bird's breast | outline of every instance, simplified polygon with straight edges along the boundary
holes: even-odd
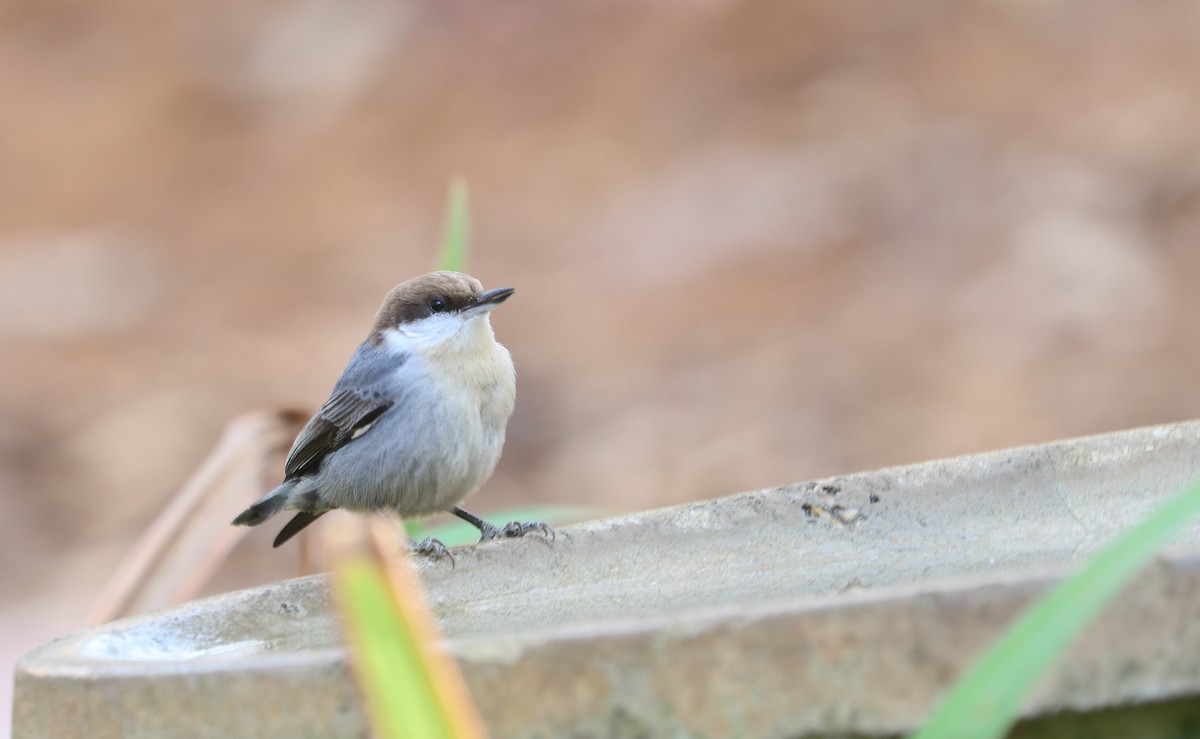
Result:
[[[432,363],[436,365],[433,373],[444,394],[457,400],[477,415],[478,420],[486,429],[503,431],[513,410],[515,402],[515,372],[511,356],[502,345],[492,341],[480,351],[465,356],[440,358]]]

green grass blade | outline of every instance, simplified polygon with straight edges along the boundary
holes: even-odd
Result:
[[[409,627],[397,606],[384,571],[367,557],[354,557],[343,562],[338,569],[336,580],[340,596],[339,601],[358,675],[376,731],[389,739],[415,738],[450,739],[455,736],[454,723],[444,712],[444,701],[439,698],[437,686],[419,648],[415,630]]]
[[[533,506],[510,508],[489,513],[485,518],[500,527],[512,520],[529,521],[542,521],[552,526],[600,517],[601,512],[586,508],[562,506]],[[473,526],[463,521],[456,521],[452,523],[432,526],[423,521],[406,522],[405,526],[409,536],[418,541],[426,537],[432,537],[442,541],[447,547],[473,543],[479,540],[479,531]]]
[[[450,185],[444,226],[443,239],[438,269],[462,272],[466,272],[467,255],[470,234],[468,189],[466,183],[460,178],[456,178]]]
[[[1021,701],[1064,650],[1110,599],[1172,538],[1200,516],[1200,480],[1161,507],[1144,522],[1122,534],[1075,575],[1066,580],[1026,611],[950,690],[925,726],[914,736],[918,739],[1003,738],[1016,720]]]

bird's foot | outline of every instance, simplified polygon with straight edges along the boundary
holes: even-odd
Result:
[[[447,557],[450,561],[453,568],[455,565],[455,559],[447,547],[440,540],[430,537],[421,541],[412,543],[411,552],[418,555],[430,557],[437,561]]]
[[[488,523],[486,528],[481,528],[481,535],[480,542],[488,541],[495,538],[520,538],[534,531],[540,532],[552,542],[555,538],[555,533],[552,527],[542,522],[529,522],[511,521],[502,528]]]

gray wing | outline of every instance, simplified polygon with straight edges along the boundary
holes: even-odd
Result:
[[[362,435],[393,403],[389,396],[374,388],[349,388],[335,391],[305,426],[296,439],[285,463],[285,477],[290,478],[299,475],[313,473],[318,469],[325,456]]]

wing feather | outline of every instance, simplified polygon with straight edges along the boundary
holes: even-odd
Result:
[[[316,471],[325,456],[362,435],[392,404],[384,394],[373,388],[347,388],[334,393],[309,421],[297,437],[285,463],[285,477],[291,477]]]

